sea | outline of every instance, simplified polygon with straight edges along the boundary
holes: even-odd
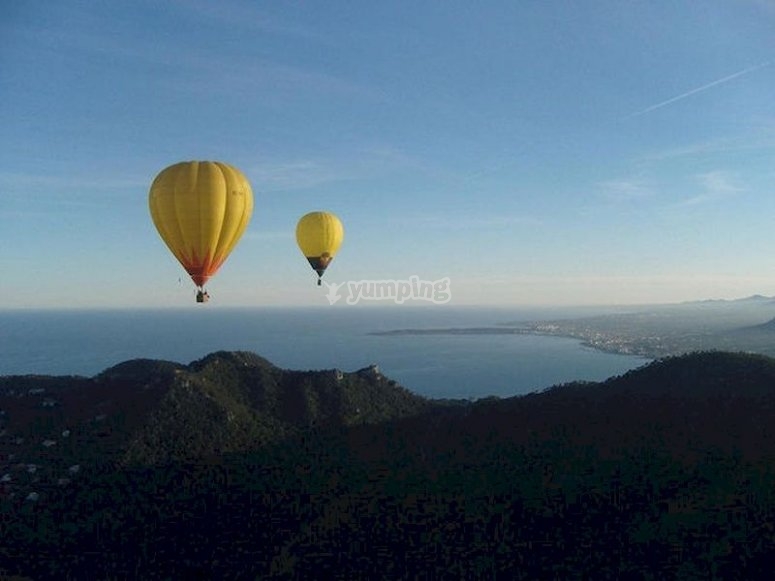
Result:
[[[350,372],[377,363],[382,373],[413,392],[427,397],[476,399],[489,396],[506,397],[520,395],[574,380],[599,381],[647,364],[647,358],[601,352],[583,345],[576,339],[533,335],[490,334],[474,335],[373,335],[374,332],[407,329],[496,326],[509,323],[570,318],[598,314],[606,309],[453,307],[440,305],[429,307],[404,306],[378,307],[343,306],[304,308],[222,308],[211,303],[183,308],[131,310],[0,310],[0,375],[69,375],[92,376],[123,361],[141,358],[168,360],[186,364],[219,350],[255,352],[281,368],[300,370],[337,369]]]

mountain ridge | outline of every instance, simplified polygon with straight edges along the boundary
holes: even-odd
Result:
[[[530,406],[542,409],[558,401],[614,406],[625,414],[638,414],[637,402],[666,397],[676,402],[676,409],[735,399],[769,399],[775,392],[775,360],[759,355],[710,351],[663,358],[602,382],[575,382],[509,398],[488,397],[477,400],[435,400],[418,396],[383,375],[375,364],[349,373],[336,369],[299,371],[282,369],[255,353],[218,351],[186,364],[144,358],[121,362],[90,378],[67,376],[0,376],[0,459],[7,459],[0,471],[7,475],[12,461],[35,464],[54,457],[60,473],[64,465],[114,463],[121,466],[158,464],[173,461],[213,461],[225,454],[249,452],[312,430],[345,428],[361,424],[372,425],[419,416],[419,422],[438,426],[441,417],[518,414],[526,426],[532,425]]]
[[[45,400],[71,388],[95,399],[78,410],[87,421],[64,438],[36,432],[32,448],[12,444],[18,433],[4,433],[0,440],[0,517],[8,540],[0,548],[0,576],[17,574],[39,579],[86,578],[276,578],[329,576],[343,578],[481,577],[494,571],[513,579],[543,578],[549,571],[564,578],[617,578],[626,573],[674,578],[715,575],[724,578],[763,578],[775,537],[772,518],[775,513],[775,360],[745,353],[703,352],[666,358],[602,382],[575,382],[512,398],[438,402],[412,396],[370,366],[354,372],[281,370],[255,354],[219,352],[187,365],[150,361],[123,362],[92,378],[63,378],[59,388],[47,379],[42,394],[29,378],[21,395],[12,378],[0,378],[3,430],[19,430],[20,403],[32,405],[36,428],[57,431],[56,415],[69,405],[42,407]],[[285,432],[258,445],[215,448],[227,439],[214,428],[250,420],[256,407]],[[131,462],[105,445],[92,449],[97,463],[74,457],[79,447],[111,441],[127,447],[127,433],[142,434]],[[167,443],[190,443],[198,432],[211,447],[196,455]],[[361,402],[374,403],[370,422],[352,413]],[[157,418],[133,433],[133,413]],[[123,424],[116,406],[134,401],[135,410],[123,409]]]
[[[29,450],[32,440],[61,442],[61,433],[66,430],[88,444],[91,455],[127,463],[150,463],[218,455],[225,452],[243,451],[280,439],[307,427],[380,421],[419,411],[428,405],[427,400],[410,392],[381,374],[375,365],[348,373],[340,370],[298,371],[280,369],[255,353],[218,351],[187,364],[153,359],[132,359],[112,366],[90,378],[67,376],[0,376],[0,406],[4,411],[0,450],[12,455],[16,449],[8,442],[22,440],[16,447]]]

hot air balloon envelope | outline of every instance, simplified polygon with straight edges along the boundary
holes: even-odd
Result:
[[[253,198],[250,183],[238,169],[222,162],[200,161],[179,162],[162,170],[153,181],[149,194],[149,206],[152,219],[162,239],[200,289],[219,269],[239,241],[251,218],[253,207]]]
[[[316,211],[304,215],[297,224],[296,233],[297,242],[300,249],[318,275],[318,284],[320,284],[320,279],[334,257],[342,243],[344,235],[343,225],[336,215],[323,211]]]

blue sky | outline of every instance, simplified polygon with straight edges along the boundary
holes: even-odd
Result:
[[[146,1],[90,2],[4,2],[0,26],[0,282],[5,307],[120,307],[189,305],[194,287],[156,234],[147,209],[148,188],[159,170],[181,160],[220,160],[239,167],[252,183],[256,208],[246,235],[208,287],[218,305],[327,305],[294,241],[295,222],[306,212],[326,208],[341,216],[346,240],[324,281],[450,277],[451,304],[555,305],[651,303],[775,293],[775,2],[770,0],[640,1],[364,2]]]

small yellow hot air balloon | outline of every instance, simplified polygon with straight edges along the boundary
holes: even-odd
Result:
[[[152,219],[162,239],[190,276],[198,289],[196,302],[204,302],[210,297],[202,286],[216,273],[239,241],[251,218],[253,207],[252,189],[248,180],[237,168],[221,162],[201,161],[188,161],[171,165],[160,172],[153,181],[149,193],[149,206]]]
[[[302,252],[318,275],[318,285],[321,285],[321,277],[331,262],[342,243],[344,235],[343,225],[336,215],[325,211],[316,211],[304,215],[299,221],[296,228],[296,236],[298,245]]]

